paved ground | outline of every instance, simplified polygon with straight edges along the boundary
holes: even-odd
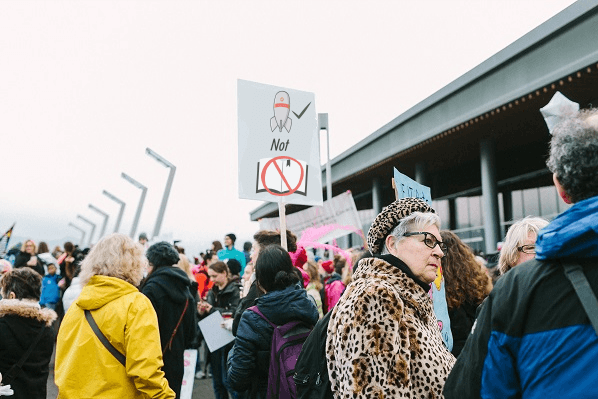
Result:
[[[195,379],[193,392],[192,399],[215,399],[214,393],[212,387],[212,379]],[[56,399],[58,393],[56,385],[54,383],[54,354],[50,363],[50,374],[48,379],[47,388],[48,386],[47,395],[47,399]]]

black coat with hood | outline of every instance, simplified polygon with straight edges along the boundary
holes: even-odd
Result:
[[[13,399],[46,399],[47,382],[49,371],[49,363],[52,355],[54,344],[54,335],[51,324],[57,317],[55,312],[49,309],[40,309],[39,304],[35,301],[12,299],[2,299],[0,303],[0,371],[4,378],[13,365],[17,363],[32,344],[44,326],[45,328],[38,343],[22,366],[22,372],[14,374],[15,378],[11,381],[4,380],[2,384],[10,384],[14,392]]]
[[[15,261],[14,267],[17,268],[25,267],[29,267],[37,272],[42,276],[46,275],[45,274],[45,270],[41,264],[39,257],[35,266],[28,266],[27,263],[31,259],[32,255],[26,252],[20,251],[17,255]]]
[[[184,349],[192,347],[197,335],[196,303],[191,290],[191,281],[184,271],[174,266],[165,266],[156,269],[148,275],[140,291],[149,298],[156,312],[159,326],[161,343],[163,350],[164,372],[170,386],[178,396],[180,392],[184,370]],[[170,346],[166,347],[169,342],[185,308],[187,302],[187,308]]]

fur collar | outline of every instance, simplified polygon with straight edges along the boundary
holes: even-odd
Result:
[[[374,279],[385,280],[393,286],[397,288],[399,295],[404,302],[408,304],[418,312],[423,319],[425,315],[432,311],[432,302],[428,292],[424,291],[423,287],[417,283],[402,270],[383,259],[379,258],[366,258],[359,262],[359,264],[353,276],[353,280],[357,281],[362,279],[367,282]]]
[[[49,327],[57,317],[57,315],[53,310],[45,308],[40,308],[39,304],[35,301],[28,300],[8,299],[2,299],[0,302],[0,318],[11,315],[27,318],[34,319],[40,322],[44,322]]]

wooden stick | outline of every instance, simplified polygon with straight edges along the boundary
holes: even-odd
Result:
[[[395,200],[396,200],[400,199],[398,197],[398,193],[396,185],[394,178],[392,178],[392,187],[394,191],[395,195]]]
[[[281,242],[281,246],[286,250],[288,251],[287,243],[286,228],[286,216],[285,205],[283,202],[282,198],[280,198],[278,203],[279,207],[280,229]]]

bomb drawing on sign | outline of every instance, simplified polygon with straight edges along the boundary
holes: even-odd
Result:
[[[290,133],[292,121],[289,117],[290,109],[290,98],[288,93],[284,91],[280,91],[275,95],[274,102],[274,117],[271,118],[270,122],[271,126],[271,130],[274,131],[278,127],[279,131],[282,132],[283,127]]]

